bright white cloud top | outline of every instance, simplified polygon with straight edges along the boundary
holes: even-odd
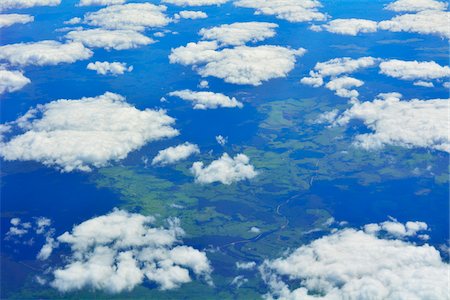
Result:
[[[29,8],[37,6],[56,6],[60,4],[62,0],[3,0],[1,1],[0,2],[0,12],[1,10],[12,9],[16,9]]]
[[[449,265],[443,261],[438,250],[428,245],[418,245],[401,240],[382,238],[373,233],[348,228],[337,231],[298,248],[288,256],[272,260],[266,260],[260,270],[271,291],[268,297],[287,299],[366,299],[369,295],[371,299],[448,299],[448,282],[447,277]],[[295,288],[290,288],[287,279],[299,286]]]
[[[398,12],[417,12],[427,10],[445,10],[448,6],[447,2],[443,2],[434,0],[398,0],[393,2],[386,5],[386,9]]]
[[[205,167],[203,162],[195,162],[190,170],[194,174],[196,183],[207,184],[217,182],[228,185],[240,181],[254,178],[258,173],[250,163],[250,159],[244,154],[239,154],[232,158],[225,152],[220,159],[215,160],[209,165]]]
[[[323,29],[329,32],[339,34],[356,36],[360,33],[372,33],[377,31],[378,27],[378,23],[374,21],[362,19],[350,18],[352,19],[337,19],[333,20],[326,24],[317,26],[311,26],[311,30],[319,31]]]
[[[212,269],[205,253],[191,247],[182,245],[180,240],[185,231],[180,227],[180,221],[176,218],[167,220],[168,227],[158,227],[154,226],[155,218],[138,214],[131,213],[121,210],[115,210],[108,214],[93,218],[73,227],[72,232],[67,232],[57,238],[58,243],[68,245],[71,250],[67,264],[60,268],[52,269],[53,278],[50,285],[62,292],[67,292],[86,288],[114,293],[131,290],[145,281],[157,284],[160,289],[165,290],[177,288],[184,284],[192,281],[192,275],[209,283]]]
[[[428,225],[424,222],[414,221],[409,221],[404,224],[400,222],[395,219],[391,219],[390,221],[386,221],[379,224],[375,223],[368,224],[364,226],[364,232],[371,234],[386,234],[392,237],[399,239],[418,236],[421,237],[428,236],[423,234],[423,232],[428,230]]]
[[[423,82],[427,82],[438,79],[450,78],[450,67],[446,66],[442,66],[433,61],[426,62],[410,61],[405,61],[394,59],[381,62],[379,66],[380,70],[380,73],[388,76],[404,80],[418,80]]]
[[[65,37],[70,40],[81,43],[88,47],[95,48],[104,48],[107,50],[122,50],[136,48],[154,43],[154,40],[138,32],[130,30],[117,30],[95,29],[86,29],[88,30],[69,31]]]
[[[341,97],[348,98],[355,98],[359,96],[359,95],[358,91],[350,88],[357,87],[363,86],[364,82],[355,78],[345,76],[337,78],[336,78],[331,80],[326,84],[326,88],[330,90],[335,92],[335,94]]]
[[[130,72],[133,70],[133,66],[129,66],[128,67],[126,63],[116,62],[103,62],[97,61],[94,63],[90,63],[87,65],[87,69],[96,71],[97,74],[104,75],[121,75],[125,73],[126,72]]]
[[[225,95],[220,93],[206,92],[197,92],[189,90],[182,90],[169,93],[170,96],[178,97],[186,101],[192,101],[194,109],[199,109],[203,110],[208,109],[215,109],[220,107],[229,108],[233,108],[235,107],[242,108],[243,104],[233,97],[231,98]]]
[[[199,33],[204,40],[216,40],[221,46],[236,45],[243,45],[248,42],[255,42],[262,41],[270,37],[274,37],[276,33],[274,29],[279,27],[277,24],[264,22],[239,22],[231,24],[227,24],[215,27],[201,29]]]
[[[360,120],[373,132],[355,136],[355,145],[367,149],[379,149],[387,145],[400,146],[410,148],[428,148],[448,152],[450,153],[450,138],[448,133],[450,128],[448,113],[449,111],[449,99],[443,99],[421,100],[417,99],[406,101],[400,100],[401,95],[396,93],[391,94],[381,94],[378,99],[371,102],[354,102],[352,107],[340,115],[334,123],[338,125],[346,125],[352,120]]]
[[[158,153],[152,161],[152,165],[167,165],[175,163],[186,159],[192,155],[201,153],[197,145],[190,143],[186,142],[174,147],[170,147],[166,149],[159,151]]]
[[[40,162],[47,166],[54,166],[65,172],[77,170],[88,171],[93,167],[99,167],[107,165],[111,162],[125,158],[129,152],[136,150],[149,142],[178,135],[178,131],[171,126],[175,122],[173,118],[169,117],[164,110],[139,110],[125,102],[125,98],[117,94],[107,92],[102,96],[82,98],[78,100],[69,100],[63,99],[54,101],[29,110],[26,114],[6,126],[14,126],[23,132],[12,137],[1,145],[0,155],[6,160],[31,160]]]
[[[14,71],[5,70],[0,67],[0,94],[2,94],[8,92],[13,92],[17,91],[21,89],[26,85],[30,83],[31,81],[30,79],[24,76],[22,72],[13,70]]]
[[[113,5],[122,4],[126,2],[126,0],[80,0],[78,4],[80,6],[100,6]]]
[[[252,8],[256,10],[255,14],[272,15],[279,19],[283,19],[292,22],[322,21],[328,17],[317,9],[321,7],[321,2],[314,0],[279,0],[275,1],[271,0],[234,0],[234,5],[239,7]]]
[[[186,19],[204,19],[208,17],[209,16],[205,13],[201,11],[192,11],[184,10],[174,15],[175,19],[181,19],[179,18]]]
[[[84,60],[89,58],[94,54],[90,50],[84,47],[83,44],[77,42],[65,43],[65,44],[55,41],[47,40],[38,42],[11,44],[0,47],[0,60],[4,60],[13,65],[21,65],[19,66],[34,65],[40,66],[49,65],[56,65],[60,63],[72,63],[79,60]]]
[[[219,5],[223,4],[229,1],[227,0],[164,0],[161,2],[165,3],[180,6],[200,6]]]
[[[26,14],[0,14],[0,28],[7,27],[16,24],[25,24],[34,21],[34,17]]]

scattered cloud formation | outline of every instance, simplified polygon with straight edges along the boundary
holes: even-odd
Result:
[[[4,0],[0,1],[0,11],[10,9],[16,9],[29,8],[37,6],[56,6],[60,4],[62,0]]]
[[[427,10],[445,10],[448,6],[448,4],[444,2],[433,0],[398,0],[393,2],[386,5],[386,9],[398,12],[417,12]]]
[[[65,37],[70,40],[81,43],[88,47],[95,48],[104,48],[108,50],[112,49],[117,50],[122,50],[134,48],[154,43],[154,40],[138,32],[130,30],[109,30],[96,28],[98,29],[77,30],[68,32]]]
[[[205,13],[201,11],[193,11],[183,10],[185,11],[180,11],[180,12],[174,15],[175,19],[181,19],[179,18],[186,19],[203,19],[208,17],[209,16]]]
[[[68,245],[72,252],[67,258],[67,264],[60,268],[53,268],[52,272],[53,278],[49,284],[63,293],[86,288],[114,293],[129,291],[146,280],[155,283],[163,290],[178,288],[185,283],[192,282],[191,274],[210,282],[210,274],[212,269],[205,253],[188,246],[181,245],[180,238],[185,234],[180,225],[180,221],[176,218],[167,220],[168,227],[158,227],[154,226],[155,218],[116,209],[108,214],[93,218],[73,227],[72,231],[64,233],[57,238],[57,243]]]
[[[450,67],[446,66],[442,66],[433,61],[426,62],[410,61],[405,61],[394,59],[381,62],[379,66],[380,70],[380,73],[388,76],[404,80],[419,80],[428,82],[432,80],[441,79],[450,77]]]
[[[268,38],[275,36],[275,28],[279,28],[277,24],[264,22],[237,22],[237,23],[221,25],[216,27],[201,29],[199,33],[204,40],[216,40],[221,46],[236,45],[243,45],[248,42],[255,42],[262,41]]]
[[[220,5],[225,3],[229,1],[227,0],[164,0],[161,2],[180,6],[201,6],[216,5]]]
[[[34,17],[30,15],[24,14],[0,14],[0,28],[6,27],[10,26],[14,24],[25,24],[34,21]]]
[[[64,44],[56,41],[46,40],[46,41],[12,44],[0,46],[0,59],[8,62],[12,65],[21,65],[19,66],[34,65],[40,66],[49,65],[56,65],[60,63],[72,63],[78,60],[84,60],[90,58],[93,53],[88,49],[84,47],[82,43],[73,42]]]
[[[428,230],[428,225],[424,222],[414,221],[409,221],[404,224],[393,218],[391,220],[380,223],[379,224],[375,223],[368,224],[364,226],[364,230],[366,233],[378,235],[381,234],[386,234],[391,237],[399,239],[418,236],[420,232]],[[420,238],[424,235],[419,235]]]
[[[31,81],[29,78],[25,77],[21,71],[11,71],[4,69],[3,70],[0,66],[0,94],[2,94],[8,92],[13,92],[17,91],[21,89],[26,85],[30,83]]]
[[[233,5],[240,7],[253,8],[256,10],[255,14],[272,15],[279,19],[283,19],[292,22],[322,21],[326,20],[327,16],[318,10],[321,6],[320,2],[316,0],[305,0],[301,1],[295,0],[280,0],[276,1],[270,0],[236,0]]]
[[[126,0],[80,0],[78,4],[80,6],[100,6],[113,5],[122,4],[126,2]]]
[[[92,167],[99,167],[107,165],[111,161],[115,161],[125,158],[129,152],[136,150],[149,142],[178,135],[178,131],[170,126],[175,122],[173,118],[169,117],[164,110],[139,110],[125,102],[125,98],[117,94],[108,92],[98,97],[88,97],[75,100],[69,100],[63,99],[37,106],[15,121],[6,125],[16,127],[22,134],[13,135],[8,141],[2,143],[0,153],[5,160],[31,160],[40,162],[47,166],[54,166],[65,172],[77,170],[84,171],[90,171]]]
[[[449,265],[443,261],[438,250],[428,245],[418,245],[402,240],[382,238],[373,233],[348,228],[337,231],[298,248],[288,256],[272,260],[266,260],[260,269],[263,278],[270,288],[270,293],[266,298],[297,299],[364,299],[368,298],[373,299],[447,299],[448,285],[447,277]],[[296,288],[290,288],[289,282],[295,283]]]
[[[133,66],[129,66],[128,67],[126,63],[116,62],[101,62],[97,61],[94,63],[90,63],[87,65],[87,69],[96,71],[98,73],[96,74],[105,75],[121,75],[125,73],[126,72],[130,72],[133,70]]]
[[[229,108],[233,108],[235,107],[242,108],[243,104],[233,97],[231,98],[225,95],[220,93],[206,92],[197,92],[189,90],[181,90],[169,93],[170,96],[178,97],[186,101],[192,101],[194,109],[199,109],[203,110],[208,109],[215,109],[220,107]]]
[[[356,36],[360,33],[369,33],[376,32],[378,27],[377,22],[369,20],[352,18],[350,19],[337,19],[333,20],[326,24],[322,25],[314,25],[310,28],[315,31],[325,30],[329,32],[339,34]]]
[[[191,170],[195,177],[195,182],[205,184],[217,182],[228,185],[242,180],[254,178],[258,173],[250,163],[249,158],[244,154],[239,154],[232,158],[225,152],[220,159],[215,160],[209,165],[205,167],[203,162],[195,162],[192,167]]]
[[[159,151],[152,161],[152,165],[166,165],[173,164],[182,160],[186,159],[192,155],[201,153],[197,145],[190,143],[186,142],[174,147],[170,147],[166,149]]]
[[[421,100],[417,99],[406,101],[400,100],[401,95],[397,93],[380,94],[378,98],[371,102],[363,102],[355,101],[352,107],[336,118],[335,125],[346,125],[352,120],[360,120],[373,132],[357,135],[355,138],[355,145],[367,149],[379,149],[387,145],[400,146],[410,148],[416,147],[433,149],[448,152],[450,152],[450,138],[448,134],[450,124],[448,116],[449,104],[449,99],[443,99]]]
[[[363,86],[364,82],[355,78],[350,77],[346,76],[342,76],[344,77],[339,77],[331,80],[327,83],[325,87],[330,90],[335,92],[335,94],[341,97],[348,98],[355,98],[359,96],[359,95],[358,91],[354,90],[349,90],[354,87],[358,87]]]

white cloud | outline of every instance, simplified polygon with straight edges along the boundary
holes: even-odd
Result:
[[[96,74],[105,75],[109,75],[107,74],[116,75],[120,75],[125,73],[126,72],[130,72],[133,70],[133,66],[129,66],[128,68],[126,63],[116,62],[103,62],[97,61],[94,63],[89,63],[86,68],[90,70],[94,70],[98,73]]]
[[[430,88],[434,87],[434,84],[431,82],[429,82],[420,80],[413,83],[414,86],[428,87]]]
[[[401,240],[381,238],[361,230],[349,229],[343,229],[313,241],[309,244],[300,247],[286,257],[265,261],[260,270],[270,289],[270,293],[266,298],[289,299],[438,299],[448,299],[448,282],[447,277],[449,265],[443,261],[439,252],[434,247],[427,245],[417,245]],[[296,284],[296,288],[290,288],[285,279]]]
[[[434,0],[398,0],[386,5],[386,9],[398,12],[415,12],[427,10],[445,10],[448,5],[447,3]]]
[[[89,12],[84,17],[84,22],[92,26],[98,26],[107,29],[118,29],[142,31],[148,28],[162,27],[167,25],[171,20],[163,13],[166,11],[166,7],[161,5],[154,5],[150,3],[130,3],[128,4],[108,6],[95,12]]]
[[[0,12],[1,10],[12,9],[17,9],[28,8],[38,6],[56,6],[60,4],[62,0],[3,0],[1,1],[0,2]]]
[[[0,28],[11,26],[11,25],[20,23],[21,24],[25,24],[34,21],[34,17],[26,14],[0,14]]]
[[[48,166],[54,166],[66,172],[75,170],[88,171],[93,167],[99,167],[107,165],[111,161],[115,161],[125,158],[129,152],[136,150],[149,142],[175,136],[179,133],[171,126],[175,121],[162,110],[139,110],[125,102],[124,96],[108,92],[101,96],[84,98],[77,100],[69,100],[63,99],[54,101],[29,110],[26,114],[8,125],[11,126],[15,125],[22,133],[11,137],[9,141],[1,143],[0,154],[5,160],[32,160],[40,162]]]
[[[80,0],[78,5],[81,6],[91,6],[95,5],[98,6],[113,5],[122,4],[126,2],[126,0]]]
[[[319,87],[323,85],[324,83],[323,78],[319,76],[314,76],[310,77],[304,77],[299,81],[303,84],[315,87]]]
[[[162,2],[179,6],[199,6],[216,5],[220,5],[225,3],[229,1],[227,0],[163,0]]]
[[[74,17],[68,20],[69,21],[65,21],[62,23],[69,25],[73,25],[80,24],[82,21],[82,19],[78,17]]]
[[[203,184],[216,182],[220,182],[224,184],[229,185],[235,182],[247,179],[252,179],[258,174],[250,163],[249,158],[244,154],[239,154],[232,158],[225,152],[220,159],[214,161],[205,168],[203,162],[195,162],[192,167],[191,170],[195,177],[195,181]]]
[[[218,41],[221,46],[230,45],[243,45],[249,41],[254,42],[262,41],[268,38],[275,36],[275,30],[273,30],[279,26],[277,24],[264,22],[239,22],[231,24],[227,24],[215,27],[201,29],[199,33],[202,37],[202,39]]]
[[[152,165],[164,165],[173,164],[179,161],[186,159],[192,155],[200,153],[199,147],[197,145],[186,142],[177,146],[168,148],[160,151],[158,153],[152,161]]]
[[[223,146],[228,142],[228,138],[226,137],[221,136],[223,135],[219,135],[215,137],[216,141],[219,145]]]
[[[369,20],[352,18],[350,19],[337,19],[333,20],[326,24],[318,26],[312,26],[311,30],[319,30],[323,29],[328,31],[332,33],[355,36],[361,33],[371,33],[377,31],[377,22]]]
[[[191,11],[183,10],[185,11],[181,11],[173,16],[177,19],[183,18],[184,19],[203,19],[208,17],[209,16],[205,13],[201,11]]]
[[[24,76],[22,72],[18,71],[11,71],[3,69],[0,66],[0,94],[2,94],[6,92],[14,92],[19,90],[23,88],[23,87],[31,82],[28,78]]]
[[[57,238],[58,243],[70,246],[72,253],[68,256],[66,265],[52,270],[53,279],[49,284],[61,292],[65,292],[87,288],[114,293],[129,291],[146,280],[155,283],[163,290],[177,288],[181,285],[191,281],[191,274],[210,282],[211,266],[205,253],[188,246],[181,245],[180,238],[185,234],[178,219],[169,219],[167,228],[154,226],[154,217],[130,213],[120,210],[115,210],[108,214],[93,218],[73,227],[72,232],[67,232]]]
[[[206,92],[196,92],[189,90],[182,90],[169,93],[170,96],[178,97],[186,101],[192,101],[194,109],[203,109],[201,110],[210,109],[215,109],[220,107],[233,108],[235,107],[242,108],[243,104],[233,97],[231,98],[225,95],[220,93]]]
[[[256,266],[256,262],[252,261],[248,262],[236,262],[236,267],[237,269],[246,270],[251,270],[255,268]]]
[[[448,134],[449,126],[448,109],[449,111],[449,99],[443,99],[421,100],[416,99],[408,101],[400,101],[401,95],[394,93],[392,94],[381,94],[378,99],[371,102],[354,102],[352,107],[340,115],[334,124],[341,125],[347,125],[352,119],[361,120],[373,132],[364,134],[357,135],[355,139],[355,144],[365,149],[379,149],[386,145],[390,145],[401,146],[410,148],[415,147],[436,149],[442,151],[450,152],[450,138]]]
[[[296,56],[301,56],[307,51],[302,48],[295,50],[286,48],[279,46],[271,46],[267,45],[254,47],[241,46],[219,50],[216,42],[200,42],[196,43],[190,43],[186,46],[173,49],[169,57],[171,63],[179,63],[185,65],[193,65],[195,70],[203,77],[212,76],[223,79],[226,83],[241,84],[260,85],[265,81],[275,78],[284,77],[294,68],[296,60]]]
[[[209,82],[205,80],[201,80],[198,85],[198,88],[203,88],[201,89],[209,88]]]
[[[448,26],[448,21],[450,17],[450,12],[446,11],[428,10],[426,11],[422,11],[415,14],[407,14],[396,16],[390,20],[378,22],[379,28],[394,32],[407,32],[437,35],[446,38],[450,38],[450,26]]]
[[[134,48],[154,43],[154,40],[138,32],[130,30],[116,30],[94,29],[89,29],[87,30],[71,31],[67,33],[66,38],[73,41],[82,43],[88,47],[93,47],[104,48],[108,50],[112,49],[117,50],[122,50]]]
[[[255,14],[274,15],[279,19],[283,19],[292,22],[321,21],[325,20],[328,16],[318,11],[318,8],[322,6],[318,0],[305,0],[301,1],[295,0],[279,0],[275,1],[271,0],[236,0],[233,5],[240,7],[253,8],[256,10]]]
[[[345,76],[337,78],[333,79],[326,84],[326,88],[332,91],[335,91],[336,95],[347,98],[355,98],[359,96],[359,93],[355,90],[349,90],[354,87],[359,87],[363,85],[365,83],[362,81],[351,77]]]
[[[375,223],[368,224],[364,226],[364,231],[369,234],[378,235],[384,233],[390,236],[398,239],[402,239],[408,237],[413,237],[418,236],[419,232],[428,230],[428,226],[426,223],[417,221],[409,221],[404,224],[400,222],[395,219],[391,218],[391,220],[380,223],[379,224]]]
[[[45,41],[26,43],[11,44],[3,46],[0,46],[0,60],[5,60],[14,65],[36,65],[40,66],[49,65],[56,65],[60,63],[72,63],[78,60],[82,60],[90,58],[93,52],[83,46],[83,44],[74,42],[62,44],[56,41],[47,40]]]
[[[443,78],[450,77],[450,67],[446,66],[442,66],[433,61],[426,62],[410,61],[405,61],[394,59],[381,62],[379,66],[380,68],[380,73],[391,77],[398,78],[404,80],[431,80]]]

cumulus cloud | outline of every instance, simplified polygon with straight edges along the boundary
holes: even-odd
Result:
[[[0,12],[1,10],[12,9],[16,9],[29,8],[37,6],[56,6],[60,4],[62,0],[3,0],[1,1],[0,2]]]
[[[25,24],[34,21],[34,17],[26,14],[0,14],[0,28],[6,27],[10,26],[14,24]]]
[[[400,239],[408,237],[413,237],[417,236],[419,232],[426,231],[428,230],[428,226],[426,223],[417,221],[409,221],[404,224],[393,218],[391,220],[380,223],[379,224],[375,223],[368,224],[364,226],[364,230],[366,233],[378,235],[383,233],[396,238]]]
[[[173,289],[191,281],[192,274],[209,282],[212,269],[205,253],[191,247],[182,245],[180,238],[185,234],[178,219],[168,219],[168,227],[158,227],[154,225],[155,219],[150,216],[145,216],[120,210],[115,210],[108,214],[93,218],[73,227],[72,231],[64,233],[57,238],[57,242],[68,245],[72,252],[67,258],[67,263],[59,268],[53,268],[52,272],[53,278],[49,284],[62,292],[66,292],[88,288],[114,293],[131,290],[136,286],[146,281],[157,284],[161,290]]]
[[[96,26],[108,29],[116,29],[129,30],[142,31],[148,28],[162,27],[167,25],[171,20],[163,13],[166,11],[166,7],[161,5],[154,5],[150,3],[130,3],[128,4],[108,6],[95,12],[89,12],[84,17],[83,22],[92,26]]]
[[[257,11],[255,14],[272,15],[276,16],[278,19],[282,19],[293,22],[321,21],[326,20],[327,16],[317,10],[321,5],[318,0],[305,0],[301,1],[295,0],[280,0],[276,1],[270,0],[236,0],[233,5],[240,7],[253,8]]]
[[[225,3],[229,1],[227,0],[163,0],[162,2],[179,6],[201,6],[216,5],[220,5]]]
[[[371,102],[362,102],[355,101],[352,107],[340,115],[335,122],[336,125],[346,125],[353,119],[362,121],[372,132],[358,135],[355,138],[355,145],[367,149],[379,149],[386,145],[391,145],[411,148],[415,147],[436,149],[441,151],[450,152],[449,121],[448,115],[449,105],[449,99],[442,99],[422,100],[416,99],[408,101],[400,101],[401,95],[395,93],[390,94],[381,94],[378,98]]]
[[[126,2],[126,0],[80,0],[78,5],[81,6],[91,6],[95,5],[98,6],[113,5],[122,4]]]
[[[297,299],[443,299],[448,298],[448,282],[447,277],[449,265],[443,261],[438,250],[428,245],[418,245],[402,240],[382,238],[364,231],[348,228],[337,231],[298,248],[288,256],[272,260],[266,260],[260,269],[263,278],[269,286],[270,294],[266,298]],[[290,282],[295,283],[295,287],[289,287]]]
[[[164,165],[173,164],[179,161],[186,159],[192,155],[200,153],[199,147],[197,145],[190,143],[186,142],[174,147],[170,147],[166,149],[159,151],[158,153],[152,161],[152,165]]]
[[[442,66],[433,61],[426,62],[410,61],[405,61],[394,59],[381,62],[379,66],[380,68],[380,73],[388,76],[404,80],[424,80],[426,81],[450,77],[450,68],[447,66]]]
[[[398,12],[417,12],[427,10],[444,10],[447,8],[448,4],[444,2],[433,0],[397,0],[385,6],[386,9]]]
[[[369,20],[352,18],[350,19],[337,19],[333,20],[326,24],[317,26],[311,26],[312,30],[318,31],[323,29],[329,32],[339,34],[356,36],[360,33],[369,33],[376,32],[378,26],[377,22]]]
[[[105,75],[109,75],[107,74],[116,75],[120,75],[125,73],[126,72],[130,72],[133,70],[133,66],[129,66],[128,68],[126,63],[116,62],[101,62],[97,61],[94,63],[90,63],[87,65],[87,69],[96,71],[98,73],[96,74]]]
[[[49,65],[56,65],[60,63],[72,63],[78,60],[82,60],[90,58],[93,52],[83,46],[83,44],[76,42],[67,43],[63,44],[56,41],[46,40],[46,41],[12,44],[0,46],[0,60],[4,60],[13,65],[19,65],[23,66],[28,65],[36,65],[40,66]]]
[[[169,117],[164,110],[139,110],[125,102],[125,98],[117,94],[108,92],[103,95],[72,100],[61,99],[30,109],[25,115],[6,125],[14,126],[23,133],[12,136],[9,141],[3,142],[0,148],[0,155],[6,160],[32,160],[40,162],[48,166],[54,166],[63,171],[68,172],[75,170],[88,171],[93,167],[99,167],[107,165],[111,161],[115,161],[125,158],[129,152],[136,150],[148,142],[176,136],[179,132],[170,126],[175,122],[173,118]]]
[[[277,24],[264,22],[239,22],[231,24],[227,24],[215,27],[201,29],[199,33],[204,40],[216,40],[221,46],[232,45],[243,45],[249,41],[254,42],[262,41],[268,38],[275,36],[275,30],[273,30],[279,26]]]
[[[223,146],[228,142],[228,138],[226,137],[221,136],[223,135],[219,135],[215,137],[216,141],[219,145]]]
[[[134,48],[154,43],[154,40],[138,32],[130,30],[117,30],[95,29],[89,29],[87,30],[83,30],[71,31],[67,33],[66,38],[73,41],[81,43],[88,47],[97,48],[104,48],[108,50],[112,49],[117,50],[122,50]]]
[[[365,83],[362,81],[351,77],[345,76],[337,78],[333,79],[326,84],[326,88],[332,91],[335,91],[336,95],[346,98],[355,98],[359,96],[359,93],[355,90],[349,90],[354,87],[359,87],[363,85]]]
[[[209,16],[205,13],[201,11],[191,11],[183,10],[185,11],[180,11],[180,12],[174,15],[175,19],[181,19],[179,18],[186,19],[203,19],[208,17]]]
[[[269,80],[273,78],[285,77],[295,67],[296,57],[304,54],[306,50],[302,48],[295,50],[279,46],[264,45],[256,47],[240,46],[233,48],[228,48],[221,50],[217,50],[218,46],[216,41],[211,42],[206,42],[190,43],[187,45],[173,49],[169,57],[171,63],[179,63],[185,65],[193,65],[195,70],[203,77],[212,76],[223,79],[227,83],[240,84],[261,85],[263,81]]]
[[[14,92],[19,90],[23,88],[23,87],[31,82],[28,78],[24,76],[22,72],[18,71],[11,71],[0,68],[0,94],[2,94],[6,92]]]
[[[175,96],[180,98],[186,101],[192,101],[194,109],[215,109],[220,107],[233,108],[235,107],[242,108],[243,104],[233,97],[231,98],[225,95],[220,93],[206,92],[196,92],[189,90],[182,90],[169,93],[170,96]]]
[[[249,158],[244,154],[239,154],[232,158],[225,152],[220,159],[215,160],[209,165],[205,167],[203,162],[195,162],[192,167],[191,170],[195,177],[196,182],[204,184],[218,182],[228,185],[238,181],[254,178],[258,173],[250,163]]]

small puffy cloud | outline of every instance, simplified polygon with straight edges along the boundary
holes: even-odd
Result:
[[[429,82],[420,80],[413,83],[414,86],[428,87],[430,88],[434,87],[434,84],[431,82]]]
[[[205,80],[201,80],[198,85],[198,88],[205,89],[205,88],[209,88],[209,82]]]
[[[196,92],[189,90],[182,90],[169,93],[170,96],[178,97],[186,101],[192,101],[194,109],[203,109],[201,110],[210,109],[215,109],[220,107],[231,108],[237,107],[242,109],[243,104],[233,97],[231,98],[225,95],[220,93],[206,92]]]
[[[377,22],[369,20],[352,18],[350,19],[337,19],[333,20],[326,24],[318,26],[312,26],[311,30],[321,30],[323,29],[329,32],[339,34],[356,36],[360,33],[369,33],[376,32],[378,26]]]
[[[2,94],[6,92],[14,92],[19,90],[23,88],[23,87],[31,82],[28,78],[24,76],[22,72],[18,71],[11,71],[3,69],[0,66],[0,94]]]
[[[8,9],[16,9],[29,8],[37,6],[56,6],[60,4],[62,0],[4,0],[0,1],[0,11]]]
[[[80,6],[100,6],[113,5],[122,4],[126,2],[126,0],[80,0],[78,4]]]
[[[242,270],[251,270],[255,268],[256,266],[256,262],[252,261],[248,262],[236,262],[236,268]]]
[[[385,6],[386,9],[398,12],[417,12],[427,10],[444,10],[447,8],[448,4],[444,2],[433,0],[397,0]]]
[[[410,61],[405,61],[394,59],[381,62],[379,66],[380,68],[380,73],[388,76],[404,80],[426,80],[426,81],[450,77],[450,67],[446,66],[442,66],[433,61],[426,62]]]
[[[375,65],[378,59],[371,57],[362,57],[357,59],[353,59],[348,57],[344,57],[342,58],[336,58],[329,60],[325,62],[320,62],[315,65],[314,70],[320,77],[337,76],[343,74],[349,74],[358,71],[358,70],[371,67]]]
[[[82,22],[82,19],[78,17],[74,17],[68,20],[69,21],[64,21],[64,24],[70,25],[74,25],[79,24]]]
[[[70,40],[81,43],[88,47],[97,48],[104,48],[108,50],[112,49],[117,50],[122,50],[134,48],[154,43],[154,40],[138,32],[130,30],[117,30],[95,29],[90,29],[86,30],[69,31],[65,37]]]
[[[129,30],[142,31],[148,28],[162,27],[167,25],[171,20],[163,13],[166,11],[166,7],[161,5],[156,5],[149,3],[130,3],[128,4],[108,6],[95,12],[90,12],[85,15],[83,21],[85,23],[92,26],[98,26],[107,29],[116,29]]]
[[[10,26],[14,24],[25,24],[34,21],[34,17],[26,14],[0,14],[0,28]]]
[[[173,16],[177,19],[183,18],[181,19],[203,19],[208,17],[209,16],[205,13],[201,11],[191,11],[183,10],[185,11],[181,11]]]
[[[93,52],[83,46],[83,44],[76,42],[72,42],[63,44],[56,41],[46,40],[46,41],[12,44],[0,46],[0,60],[4,60],[13,65],[22,65],[20,66],[33,65],[43,66],[46,65],[56,65],[60,63],[72,63],[78,60],[82,60],[90,58]]]
[[[199,147],[197,145],[186,142],[177,146],[168,148],[160,151],[158,153],[152,161],[152,165],[164,165],[173,164],[179,161],[186,159],[192,155],[200,153]]]
[[[220,5],[225,3],[229,1],[227,0],[164,0],[161,2],[180,6],[203,6],[216,5]]]
[[[129,66],[128,68],[126,63],[116,62],[101,62],[97,61],[94,63],[90,63],[87,65],[87,69],[96,71],[98,73],[96,74],[105,75],[109,75],[107,74],[116,75],[120,75],[125,73],[126,72],[130,72],[133,70],[133,66]]]
[[[330,90],[335,92],[338,96],[346,98],[355,98],[359,96],[359,93],[355,90],[349,90],[354,87],[358,87],[363,86],[364,82],[355,78],[345,76],[337,78],[333,79],[327,83],[325,87]]]
[[[303,84],[315,87],[319,87],[323,85],[324,83],[324,81],[322,77],[318,76],[313,76],[311,77],[304,77],[299,81]]]
[[[185,65],[193,65],[195,70],[203,77],[211,76],[223,79],[226,82],[236,84],[260,85],[265,81],[275,78],[286,77],[289,72],[294,68],[297,56],[301,56],[307,51],[302,48],[295,50],[279,46],[264,45],[256,47],[240,46],[233,48],[227,48],[219,51],[217,43],[215,42],[208,42],[190,43],[186,46],[173,49],[169,57],[171,63],[179,63]]]
[[[99,167],[107,165],[111,161],[115,161],[125,158],[129,152],[136,150],[149,142],[178,135],[178,131],[170,126],[175,122],[173,118],[169,117],[164,110],[139,110],[125,102],[125,98],[117,94],[108,92],[103,95],[72,100],[61,99],[30,109],[26,114],[15,121],[6,125],[13,126],[24,133],[14,135],[0,146],[0,155],[6,160],[32,160],[40,162],[48,166],[54,166],[63,171],[68,172],[75,170],[88,171],[93,167]]]
[[[364,231],[369,234],[379,235],[380,234],[386,234],[392,237],[396,238],[401,239],[409,237],[414,237],[418,236],[419,232],[426,231],[428,230],[428,226],[426,223],[417,221],[409,221],[404,224],[392,218],[390,221],[386,221],[378,224],[374,223],[368,224],[364,226]]]
[[[439,251],[430,245],[417,245],[403,240],[383,238],[365,231],[347,228],[339,230],[329,235],[315,240],[298,248],[288,256],[270,260],[266,260],[260,269],[262,275],[270,290],[266,298],[289,299],[439,299],[448,299],[448,282],[447,277],[449,266],[441,257]],[[295,287],[288,286],[290,282],[295,283]]]
[[[357,135],[355,139],[355,144],[365,149],[379,149],[386,145],[401,146],[411,148],[415,147],[436,149],[441,151],[450,152],[450,138],[448,134],[449,126],[448,109],[449,111],[449,99],[442,99],[422,100],[416,99],[408,101],[404,101],[400,100],[401,95],[393,93],[391,94],[381,94],[378,99],[371,102],[361,102],[355,101],[352,107],[340,115],[335,122],[336,125],[347,125],[352,119],[360,120],[373,132]]]
[[[242,180],[254,178],[258,173],[250,163],[249,158],[244,154],[239,154],[232,158],[225,152],[220,159],[215,160],[209,165],[205,167],[203,162],[195,162],[192,167],[191,170],[195,177],[195,182],[204,184],[218,182],[228,185]]]
[[[448,21],[450,17],[450,12],[446,11],[428,10],[426,11],[422,11],[415,14],[405,14],[397,16],[389,20],[379,22],[379,28],[394,32],[407,32],[436,35],[446,38],[450,38],[450,26],[448,26]]]
[[[228,138],[226,137],[221,136],[223,135],[219,135],[215,137],[216,141],[219,145],[223,146],[228,142]]]
[[[216,40],[221,46],[230,45],[243,45],[249,41],[254,42],[262,41],[268,38],[275,36],[275,30],[273,30],[279,26],[277,24],[264,22],[239,22],[231,24],[227,24],[215,27],[201,29],[199,33],[204,40]]]
[[[155,220],[154,217],[131,213],[121,210],[115,210],[108,214],[93,218],[73,227],[72,231],[64,233],[57,238],[58,243],[68,245],[72,252],[67,258],[67,262],[64,266],[51,269],[52,277],[50,285],[62,292],[67,292],[87,288],[104,291],[111,293],[119,293],[123,291],[129,291],[146,281],[154,283],[162,290],[178,288],[183,284],[192,281],[192,274],[209,282],[212,269],[205,253],[191,247],[182,245],[180,238],[185,234],[178,219],[168,219],[168,227],[157,227],[153,224]]]
[[[318,8],[321,7],[321,3],[316,0],[305,0],[301,1],[295,0],[280,0],[276,1],[270,0],[236,0],[233,5],[240,7],[253,8],[257,11],[255,14],[272,15],[276,16],[278,19],[282,19],[293,22],[321,21],[326,20],[327,16],[319,11]]]

